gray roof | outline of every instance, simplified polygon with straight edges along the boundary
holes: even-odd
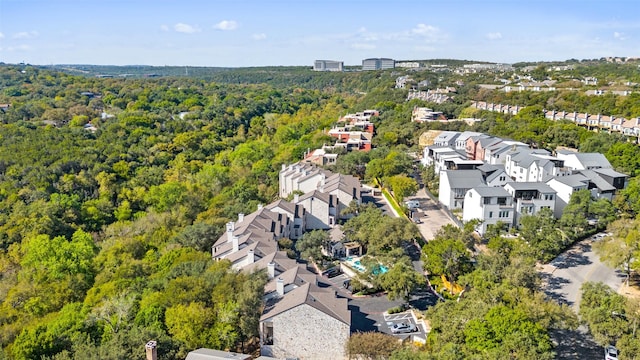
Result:
[[[597,169],[591,169],[595,172],[599,174],[608,176],[613,177],[628,177],[630,176],[623,173],[618,172],[610,168],[599,168]]]
[[[307,282],[289,291],[284,296],[273,299],[266,304],[262,315],[259,321],[263,321],[278,315],[296,307],[306,304],[334,318],[347,324],[351,323],[350,309],[348,311],[348,299],[336,297],[336,293],[334,289],[330,288],[322,288],[312,283]]]
[[[448,142],[456,138],[460,135],[460,132],[452,131],[442,131],[439,135],[435,137],[434,142]]]
[[[580,173],[586,176],[590,181],[592,183],[597,187],[599,191],[603,192],[607,191],[611,192],[617,190],[614,186],[609,183],[596,172],[592,170],[581,170]]]
[[[548,180],[547,185],[550,181],[555,180],[563,184],[570,186],[574,188],[583,186],[588,185],[589,179],[584,176],[585,175],[578,174],[574,174],[574,175],[554,177]]]
[[[477,192],[480,196],[485,197],[510,197],[511,195],[504,188],[500,187],[479,186],[472,189]]]
[[[504,171],[504,166],[502,165],[488,164],[484,163],[486,164],[477,167],[476,169],[481,171],[486,174],[488,173],[492,173],[500,169],[503,169]]]
[[[575,155],[581,164],[587,168],[593,167],[606,168],[610,168],[611,165],[604,155],[600,153],[576,153]]]
[[[511,179],[503,168],[501,168],[497,170],[492,172],[486,177],[485,181],[488,183],[489,183],[499,176],[504,174],[507,179]]]
[[[539,182],[510,182],[505,185],[510,187],[517,191],[536,190],[541,193],[556,193],[556,191],[547,184]]]
[[[449,184],[451,189],[459,188],[466,189],[470,189],[475,187],[484,183],[482,176],[482,173],[478,170],[447,170],[446,173]]]
[[[252,356],[247,354],[242,354],[224,351],[205,348],[199,348],[201,349],[194,350],[188,353],[186,360],[247,360],[252,359]]]

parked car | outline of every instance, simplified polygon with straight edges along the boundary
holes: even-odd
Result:
[[[401,323],[395,323],[395,324],[391,326],[391,332],[395,334],[416,332],[417,330],[417,326],[411,323],[399,322]]]
[[[351,285],[351,280],[349,279],[345,280],[344,280],[342,285],[345,290],[351,293],[353,293],[353,287]]]
[[[340,268],[338,267],[332,267],[322,272],[322,275],[331,278],[335,277],[341,274],[342,272]]]
[[[419,209],[418,208],[420,207],[420,202],[417,200],[409,200],[405,202],[405,204],[409,210]]]
[[[605,351],[605,360],[617,360],[618,358],[618,350],[615,346],[609,345],[604,349]]]

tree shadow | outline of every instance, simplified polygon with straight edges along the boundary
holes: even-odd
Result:
[[[562,259],[557,259],[557,261],[554,261],[553,265],[557,268],[561,269],[565,269],[578,266],[592,264],[592,261],[588,257],[581,253],[577,253],[571,252],[562,257]]]
[[[375,325],[377,321],[368,314],[364,313],[360,310],[360,306],[351,303],[347,306],[351,313],[351,332],[361,331],[362,332],[378,331],[378,329]]]
[[[429,289],[423,288],[425,289],[419,289],[413,292],[410,300],[409,301],[409,305],[413,308],[420,311],[424,311],[428,309],[428,307],[433,306],[438,303],[438,299]]]
[[[573,301],[567,300],[564,294],[557,292],[557,291],[562,289],[564,285],[571,283],[569,280],[561,277],[554,276],[548,273],[541,273],[540,276],[544,284],[543,289],[546,295],[550,298],[561,304],[565,304],[569,306],[573,306]]]
[[[561,329],[552,329],[550,332],[550,336],[557,345],[556,348],[556,359],[598,359],[602,358],[602,347],[595,342],[584,325],[575,330]]]

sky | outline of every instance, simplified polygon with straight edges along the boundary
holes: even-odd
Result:
[[[243,67],[252,66],[312,66],[315,59],[343,61],[345,65],[361,65],[364,58],[384,57],[399,60],[454,59],[508,63],[527,61],[560,61],[570,59],[591,59],[612,56],[640,57],[640,0],[630,0],[314,0],[4,0],[0,0],[0,62],[42,65],[69,64]]]

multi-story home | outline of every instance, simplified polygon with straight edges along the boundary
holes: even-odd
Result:
[[[592,170],[607,182],[618,190],[622,190],[626,187],[629,176],[625,174],[616,171],[611,168],[602,167],[604,168],[597,168]]]
[[[556,218],[560,218],[564,209],[569,202],[571,196],[575,191],[588,189],[589,181],[584,175],[578,174],[566,176],[550,178],[546,183],[557,193],[554,215]]]
[[[496,143],[484,149],[484,162],[490,164],[504,164],[506,160],[506,156],[509,151],[519,148],[528,149],[528,145],[521,142],[506,140],[501,141],[503,142]]]
[[[548,208],[554,214],[556,199],[556,191],[546,184],[539,182],[510,182],[503,187],[509,193],[513,200],[514,204],[514,225],[519,226],[522,215],[534,215],[544,208]]]
[[[505,157],[505,170],[514,181],[521,182],[541,182],[555,176],[565,176],[570,174],[570,169],[566,168],[563,160],[549,155],[549,152],[545,150],[537,150],[518,148],[508,152]]]
[[[476,186],[465,193],[463,213],[462,219],[466,222],[476,219],[482,221],[476,226],[476,230],[481,236],[485,233],[489,225],[497,225],[499,222],[507,231],[513,224],[513,219],[514,211],[512,203],[512,196],[504,188],[498,187]]]
[[[455,142],[455,149],[457,150],[466,151],[467,143],[467,142],[470,137],[477,136],[483,136],[481,135],[488,136],[481,133],[468,131],[463,131],[465,132],[460,133],[456,139]]]
[[[504,166],[488,164],[485,164],[476,168],[477,170],[481,171],[483,179],[487,186],[494,187],[502,187],[508,183],[512,181],[505,171]]]
[[[483,134],[483,135],[474,136],[467,138],[467,143],[465,149],[468,159],[477,160],[484,160],[484,150],[488,147],[498,143],[502,142],[502,139],[496,137],[488,136]]]
[[[337,292],[326,284],[321,284],[319,278],[302,267],[298,265],[276,275],[275,270],[269,273],[271,280],[265,287],[264,301],[265,305],[259,324],[261,348],[261,355],[283,359],[288,358],[311,359],[346,359],[345,345],[350,335],[351,315],[347,305],[349,299],[338,297]]]
[[[336,225],[339,213],[338,210],[338,202],[336,196],[328,193],[324,193],[318,190],[315,190],[299,196],[296,194],[294,197],[293,203],[304,206],[305,214],[304,222],[305,226],[304,230],[306,231],[323,229],[321,230],[328,230]]]
[[[566,149],[561,149],[556,151],[556,157],[559,159],[564,161],[564,165],[572,170],[589,170],[603,168],[612,168],[610,163],[603,154],[597,153],[582,153]]]
[[[452,148],[455,148],[456,141],[457,137],[461,134],[460,132],[452,131],[441,131],[433,140],[433,145],[438,146],[444,146]]]
[[[304,193],[315,190],[322,179],[326,178],[330,173],[328,171],[308,163],[299,163],[301,162],[287,166],[283,163],[279,176],[279,194],[281,198],[285,198],[297,191]]]
[[[463,208],[466,192],[471,189],[484,184],[482,174],[479,170],[446,170],[440,172],[439,191],[439,202],[451,210]]]
[[[305,218],[305,210],[302,204],[297,204],[281,199],[280,199],[264,207],[272,212],[283,214],[289,218],[289,231],[288,229],[289,238],[295,240],[301,237],[305,228],[304,220]]]
[[[374,133],[367,131],[352,131],[345,127],[336,127],[328,130],[328,135],[332,137],[337,139],[338,143],[335,145],[341,144],[345,144],[346,150],[349,151],[370,151],[372,147],[371,141]]]
[[[414,122],[424,122],[441,121],[445,121],[447,120],[443,113],[438,111],[433,111],[432,109],[424,107],[414,107],[411,120]]]

